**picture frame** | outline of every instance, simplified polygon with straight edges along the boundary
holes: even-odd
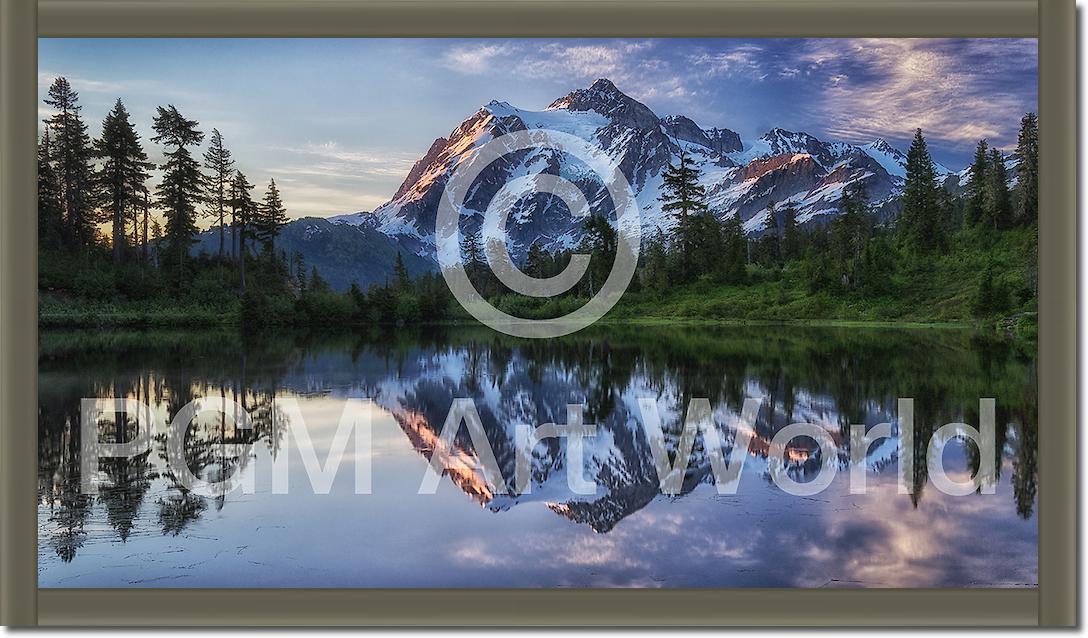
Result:
[[[208,626],[251,625],[338,626],[766,626],[1074,626],[1077,622],[1077,294],[1075,4],[1070,0],[683,0],[670,1],[470,0],[0,0],[0,490],[0,621],[7,626]],[[1038,37],[1040,130],[1039,311],[1039,475],[1039,584],[1037,590],[669,590],[200,590],[135,590],[118,597],[113,590],[38,589],[36,555],[35,437],[36,401],[19,400],[37,396],[37,257],[34,154],[36,142],[37,37],[326,37],[651,36],[846,37]]]

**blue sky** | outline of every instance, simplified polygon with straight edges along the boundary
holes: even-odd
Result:
[[[936,159],[955,169],[965,165],[979,137],[1011,149],[1022,112],[1037,109],[1037,49],[1035,40],[825,39],[582,40],[324,39],[42,39],[39,54],[39,91],[42,98],[54,76],[65,75],[78,91],[92,135],[98,135],[101,119],[119,96],[133,114],[153,160],[162,156],[148,141],[155,105],[173,103],[185,116],[198,120],[206,133],[217,126],[250,180],[262,187],[271,176],[281,185],[291,216],[325,216],[373,208],[387,200],[434,139],[447,134],[489,100],[498,99],[526,109],[542,109],[554,99],[604,76],[661,115],[684,114],[704,126],[735,129],[746,143],[774,127],[805,131],[823,139],[862,143],[881,136],[905,151],[915,127],[924,128]]]

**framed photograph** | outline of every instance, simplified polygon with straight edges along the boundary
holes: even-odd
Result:
[[[250,625],[615,626],[844,625],[1072,626],[1076,624],[1076,280],[1074,4],[1068,0],[600,2],[181,1],[0,0],[0,549],[0,611],[5,626]]]

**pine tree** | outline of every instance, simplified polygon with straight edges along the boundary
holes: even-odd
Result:
[[[296,285],[300,293],[305,291],[306,287],[306,276],[307,270],[305,266],[305,261],[303,253],[300,251],[295,251],[293,259],[294,263],[294,274],[296,282]]]
[[[862,254],[868,242],[870,230],[867,195],[863,186],[859,185],[845,193],[841,205],[842,213],[832,222],[831,241],[834,259],[841,285],[849,289],[857,288],[859,281],[859,271],[862,265]]]
[[[178,274],[179,278],[183,276],[181,270],[190,247],[198,230],[196,222],[197,206],[202,200],[203,179],[199,165],[186,147],[201,143],[204,136],[197,128],[197,121],[184,118],[172,104],[165,107],[157,107],[157,115],[153,119],[153,128],[157,134],[151,140],[168,148],[164,153],[167,161],[162,167],[164,172],[162,180],[156,191],[156,205],[164,211],[166,220],[165,234],[168,254],[179,269]]]
[[[236,238],[238,249],[238,264],[240,275],[240,288],[243,295],[246,290],[246,265],[247,253],[246,242],[253,232],[251,226],[253,220],[257,212],[257,206],[250,193],[253,186],[241,171],[236,171],[231,183],[231,192],[230,201],[232,216],[236,223],[233,234]]]
[[[1017,155],[1020,160],[1016,168],[1018,183],[1017,188],[1016,217],[1018,222],[1025,225],[1030,225],[1036,223],[1038,216],[1038,120],[1035,113],[1029,112],[1022,118],[1020,131],[1018,135]]]
[[[98,201],[92,162],[92,143],[85,124],[80,117],[81,107],[78,103],[78,95],[65,77],[58,77],[51,85],[45,103],[54,109],[55,113],[45,121],[52,134],[52,156],[61,186],[64,209],[64,239],[69,248],[74,250],[91,245],[95,238],[95,226],[98,221],[95,211]]]
[[[542,248],[538,242],[534,241],[527,252],[525,273],[529,276],[534,278],[541,279],[547,277],[548,267],[548,255]]]
[[[731,215],[724,220],[721,225],[722,241],[723,247],[721,265],[722,279],[728,283],[741,283],[746,279],[747,241],[738,215]]]
[[[287,221],[287,213],[274,179],[271,179],[261,203],[258,208],[256,218],[254,222],[254,232],[255,238],[264,243],[266,249],[274,254],[275,241]]]
[[[998,149],[992,147],[990,151],[988,172],[989,178],[986,193],[986,214],[988,225],[996,229],[1008,228],[1011,223],[1011,205],[1009,192],[1007,184],[1007,175],[1004,156]]]
[[[161,224],[159,223],[158,219],[153,219],[151,223],[151,242],[155,247],[154,259],[156,264],[158,264],[159,258],[162,248],[162,242],[163,236]]]
[[[219,232],[219,243],[218,260],[221,268],[224,260],[225,246],[225,214],[234,164],[230,151],[225,148],[221,133],[213,127],[208,149],[203,156],[205,168],[209,171],[206,177],[207,201],[209,205],[209,213],[218,220]]]
[[[64,204],[62,187],[54,168],[49,129],[45,129],[37,149],[37,196],[39,245],[46,248],[57,248],[61,246]]]
[[[462,241],[461,252],[466,271],[471,273],[484,264],[484,255],[480,237],[480,233],[470,231],[465,233]]]
[[[784,262],[801,258],[803,251],[801,230],[796,221],[796,210],[794,204],[790,203],[784,207],[782,212],[783,218],[781,248],[782,258]]]
[[[119,98],[104,120],[100,138],[95,141],[95,156],[103,161],[97,176],[112,226],[111,244],[114,264],[121,264],[125,255],[125,246],[128,240],[126,226],[131,220],[136,233],[136,213],[142,205],[144,184],[149,176],[150,164],[140,143],[140,139],[122,102]]]
[[[146,185],[141,189],[142,201],[141,211],[142,213],[142,260],[145,264],[149,263],[149,244],[148,225],[150,213],[150,202],[148,189]]]
[[[398,250],[396,254],[394,265],[394,274],[395,286],[402,291],[407,290],[410,280],[407,270],[405,266],[401,252]]]
[[[310,280],[308,286],[308,290],[315,293],[326,292],[329,288],[328,284],[320,275],[315,265],[311,269]]]
[[[640,275],[642,286],[649,291],[660,294],[668,288],[667,242],[663,233],[659,228],[655,235],[651,236],[647,242],[645,248],[642,252],[643,256],[643,265]]]
[[[612,268],[617,252],[617,242],[618,234],[604,215],[592,214],[583,224],[584,235],[582,242],[586,249],[592,256],[587,272],[588,276],[586,282],[588,295],[592,296],[603,286]]]
[[[980,223],[984,223],[987,216],[986,207],[986,192],[989,182],[989,171],[990,165],[987,140],[983,139],[978,142],[972,163],[969,170],[968,181],[965,188],[964,205],[964,222],[966,226],[971,227]]]
[[[936,171],[921,130],[917,130],[907,155],[906,174],[903,192],[903,209],[900,220],[905,241],[918,251],[925,252],[942,247],[944,243],[945,237],[938,200],[936,177]]]
[[[701,173],[688,158],[681,144],[677,164],[670,163],[663,173],[663,193],[660,198],[662,211],[666,213],[677,213],[674,234],[674,248],[679,252],[679,275],[684,282],[693,279],[696,273],[693,262],[695,258],[694,253],[705,220],[700,216],[708,210],[705,200],[705,189],[699,182]]]
[[[694,231],[691,246],[691,256],[688,262],[691,268],[690,276],[710,275],[716,278],[721,278],[720,262],[723,246],[722,224],[713,213],[706,209],[694,216]]]

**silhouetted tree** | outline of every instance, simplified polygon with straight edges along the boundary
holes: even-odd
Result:
[[[136,211],[141,207],[143,200],[144,184],[152,167],[140,143],[140,139],[121,100],[119,98],[104,120],[101,136],[95,143],[95,155],[103,161],[97,176],[98,182],[103,193],[112,226],[111,240],[113,260],[115,264],[121,263],[125,257],[126,229],[128,221],[132,219],[135,232]]]
[[[87,131],[87,127],[80,117],[81,107],[78,102],[78,93],[74,91],[66,78],[58,77],[53,81],[44,102],[56,112],[45,121],[52,134],[52,158],[55,163],[62,190],[62,199],[64,203],[64,219],[65,243],[73,250],[89,246],[95,239],[95,225],[98,221],[95,211],[98,201],[92,161],[93,154],[92,143]]]
[[[203,177],[198,164],[187,147],[201,143],[204,136],[197,128],[197,122],[183,117],[173,105],[157,108],[157,113],[153,120],[153,128],[156,133],[152,140],[165,146],[166,163],[162,166],[164,174],[157,191],[156,205],[164,211],[166,220],[165,236],[167,243],[167,251],[178,266],[179,279],[188,252],[198,230],[196,222],[197,206],[202,200]]]
[[[1018,222],[1025,225],[1034,224],[1038,218],[1038,120],[1035,113],[1029,112],[1021,119],[1021,126],[1018,136],[1017,155],[1019,159],[1016,169],[1018,181],[1017,187],[1016,216]]]
[[[225,214],[233,172],[234,163],[229,150],[224,147],[222,135],[218,129],[213,128],[208,149],[204,154],[204,166],[208,171],[206,183],[207,194],[206,199],[209,205],[209,213],[217,219],[219,233],[219,242],[218,259],[221,272],[225,254]]]
[[[49,128],[43,132],[37,151],[37,183],[38,233],[39,245],[44,248],[59,248],[62,240],[64,207],[63,188],[54,169]]]

